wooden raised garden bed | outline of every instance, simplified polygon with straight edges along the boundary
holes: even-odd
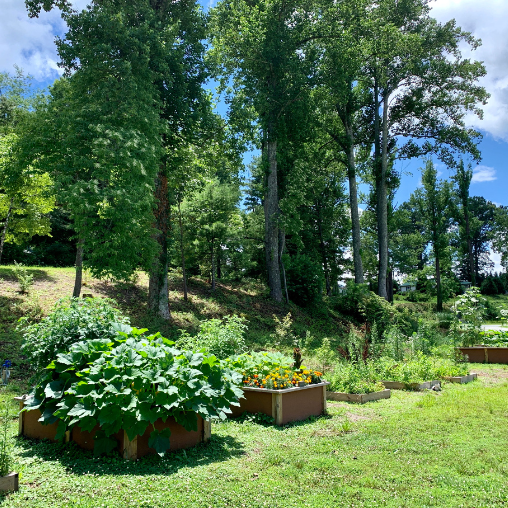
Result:
[[[13,472],[5,476],[0,477],[0,492],[13,491],[18,491],[19,487],[19,476],[17,472]]]
[[[207,442],[211,436],[211,423],[198,415],[198,431],[188,431],[171,417],[164,422],[159,418],[154,424],[159,431],[169,427],[171,431],[170,442],[170,451],[192,447],[202,442]],[[44,425],[38,421],[41,415],[40,410],[32,410],[19,413],[19,423],[18,434],[30,438],[55,440],[58,422],[50,425]],[[120,430],[114,437],[118,443],[117,450],[125,459],[135,460],[146,455],[155,454],[156,450],[148,446],[148,438],[153,429],[150,425],[142,436],[138,436],[131,441],[124,430]],[[81,448],[93,451],[95,434],[100,428],[98,424],[91,432],[81,430],[77,425],[70,431],[66,432],[65,442],[73,441]],[[24,406],[25,397],[16,397],[20,404],[20,411]]]
[[[464,355],[467,355],[468,361],[472,363],[485,363],[508,364],[508,347],[480,346],[466,347],[458,347],[459,351]]]
[[[440,381],[435,380],[433,381],[429,381],[421,383],[412,383],[389,381],[380,381],[387,389],[410,390],[415,391],[419,391],[431,389],[435,386],[441,387],[439,386],[441,385]]]
[[[240,416],[243,412],[256,413],[262,413],[274,418],[276,425],[283,425],[290,422],[304,420],[311,416],[318,416],[326,412],[326,388],[329,382],[322,382],[317,384],[311,384],[301,387],[294,387],[286,389],[277,390],[253,387],[243,387],[244,398],[239,400],[240,406],[232,406],[232,417]]]
[[[463,376],[458,376],[448,377],[444,378],[449,382],[462,384],[471,382],[476,379],[477,379],[478,375],[475,373],[471,373],[471,374]]]
[[[327,392],[327,399],[334,401],[344,401],[358,403],[362,404],[371,401],[390,398],[391,394],[390,389],[386,389],[381,391],[364,394],[355,394],[339,392]]]

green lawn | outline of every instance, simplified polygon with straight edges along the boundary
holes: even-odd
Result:
[[[212,425],[212,442],[194,449],[170,454],[166,458],[150,457],[131,463],[116,457],[97,459],[71,445],[58,445],[21,439],[16,440],[15,451],[22,476],[19,492],[0,499],[2,506],[42,507],[59,506],[86,507],[285,507],[438,507],[508,507],[508,367],[476,365],[473,369],[481,373],[481,379],[469,385],[445,385],[443,392],[418,393],[393,391],[391,399],[360,406],[344,403],[329,403],[329,416],[309,420],[280,429],[250,420],[228,422]],[[4,388],[1,396],[12,396],[13,386],[8,393]],[[12,421],[12,432],[16,431],[16,420]]]

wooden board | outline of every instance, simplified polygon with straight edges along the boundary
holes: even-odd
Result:
[[[386,389],[378,392],[374,392],[366,394],[354,394],[339,392],[327,392],[327,399],[335,401],[342,401],[358,403],[362,404],[371,401],[379,400],[383,399],[387,399],[391,397],[391,393],[390,389]]]

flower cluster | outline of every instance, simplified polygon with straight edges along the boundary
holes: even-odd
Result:
[[[246,386],[271,389],[283,389],[321,382],[322,373],[308,369],[301,369],[296,371],[289,369],[280,368],[270,372],[264,376],[260,376],[257,374],[250,375],[247,373],[243,373],[243,385]]]

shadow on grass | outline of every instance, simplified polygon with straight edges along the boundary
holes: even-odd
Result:
[[[141,458],[136,461],[129,461],[121,458],[118,454],[112,453],[95,459],[92,452],[80,449],[76,444],[72,442],[65,444],[52,442],[48,440],[34,440],[21,437],[17,438],[17,445],[21,452],[21,456],[27,458],[35,458],[49,462],[58,462],[70,472],[75,474],[129,476],[138,476],[159,475],[170,476],[182,469],[202,466],[231,459],[245,454],[243,444],[233,437],[212,435],[210,441],[185,450],[178,450],[168,453],[164,456],[150,455]]]
[[[301,427],[315,422],[319,420],[327,420],[333,418],[332,415],[326,414],[315,416],[311,416],[304,420],[290,422],[281,426],[275,425],[275,419],[272,417],[262,413],[254,413],[245,412],[240,416],[230,420],[239,423],[243,423],[247,422],[259,425],[265,427],[265,428],[272,427],[276,430],[283,431],[288,428]]]
[[[33,275],[34,281],[57,282],[58,279],[52,276],[45,270],[41,268],[36,268],[24,267],[29,275]],[[3,266],[5,267],[0,267],[0,279],[10,282],[18,282],[15,273],[14,268]]]

